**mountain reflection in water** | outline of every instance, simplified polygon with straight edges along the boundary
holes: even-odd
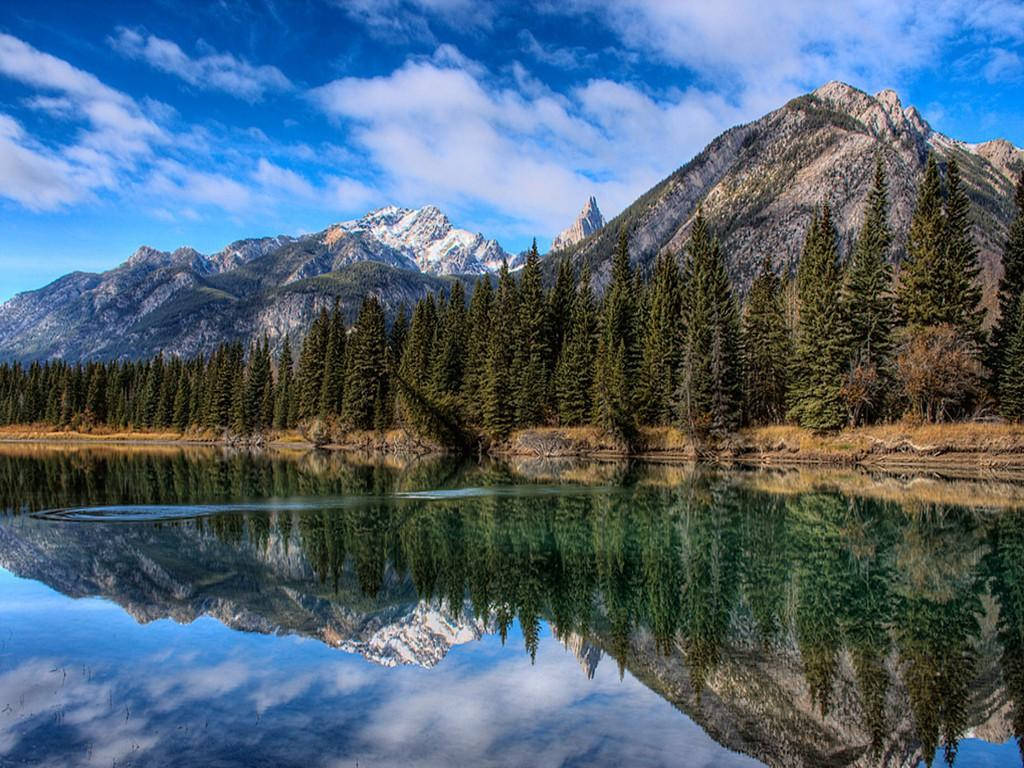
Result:
[[[1024,730],[1024,510],[1016,486],[974,482],[905,483],[848,475],[714,471],[638,465],[465,465],[439,459],[404,466],[311,455],[294,458],[208,451],[16,450],[0,452],[0,566],[11,574],[0,579],[0,693],[0,762],[168,763],[169,743],[224,764],[256,764],[255,745],[271,764],[337,755],[352,763],[408,763],[413,750],[425,763],[552,764],[750,764],[749,756],[769,765],[908,765],[918,760],[1019,765],[1015,740]],[[71,507],[94,522],[58,520],[37,513]],[[101,746],[103,729],[116,721],[119,744]],[[577,659],[547,646],[560,641]],[[107,603],[62,598],[106,597]]]

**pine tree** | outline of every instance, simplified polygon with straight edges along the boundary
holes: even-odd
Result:
[[[547,310],[541,280],[539,255],[535,239],[522,269],[517,292],[518,309],[514,359],[515,382],[514,386],[515,416],[517,424],[521,426],[530,426],[543,422],[545,401],[548,391],[548,366],[549,348],[547,334]]]
[[[312,323],[303,341],[300,353],[295,383],[299,400],[298,419],[303,420],[311,419],[319,415],[323,384],[324,364],[330,324],[330,319],[326,309],[322,308]]]
[[[698,210],[692,229],[687,251],[687,274],[690,281],[687,286],[678,403],[680,420],[691,434],[701,437],[721,435],[739,426],[742,414],[742,390],[739,315],[718,241],[712,238],[702,211]]]
[[[893,317],[891,289],[892,274],[888,260],[892,239],[888,221],[888,194],[884,168],[880,155],[876,160],[874,183],[868,198],[864,223],[856,241],[841,293],[844,326],[847,333],[849,368],[846,396],[851,423],[857,424],[863,415],[869,418],[879,413],[883,396],[891,388],[893,344],[892,335]]]
[[[389,424],[396,422],[398,418],[397,410],[398,386],[398,372],[408,337],[409,329],[409,319],[406,305],[403,303],[399,308],[391,327],[388,338],[387,362],[388,366],[388,389],[385,407]]]
[[[273,424],[276,429],[283,430],[291,428],[293,413],[293,387],[292,383],[293,371],[293,363],[290,336],[286,333],[278,359],[276,393],[274,407]]]
[[[336,300],[329,320],[324,357],[322,387],[320,396],[319,415],[323,418],[335,417],[341,413],[344,394],[346,357],[346,334],[339,301]]]
[[[973,339],[981,349],[984,339],[981,327],[985,312],[981,305],[982,293],[979,281],[980,270],[978,249],[973,236],[970,212],[970,201],[962,182],[956,157],[952,157],[947,166],[947,195],[944,210],[945,230],[941,280],[942,286],[941,290],[944,321],[960,329],[965,338]]]
[[[273,401],[272,377],[268,338],[264,336],[262,340],[254,342],[251,347],[249,361],[245,377],[244,400],[244,424],[248,430],[260,432],[269,426],[273,414],[268,412]]]
[[[789,366],[792,344],[783,306],[781,282],[774,272],[770,257],[765,257],[759,274],[751,286],[743,318],[744,398],[748,422],[755,424],[781,423],[785,416]]]
[[[945,302],[943,273],[944,239],[946,235],[946,223],[943,208],[943,195],[938,163],[934,155],[929,153],[924,178],[920,187],[909,230],[906,257],[901,266],[897,296],[899,312],[903,323],[913,326],[936,325],[946,320],[943,309]]]
[[[430,384],[431,397],[437,401],[456,399],[461,392],[466,358],[467,332],[467,318],[464,289],[461,282],[455,282],[451,287],[447,302],[440,302],[436,347],[431,361]]]
[[[1024,171],[1022,171],[1015,188],[1016,216],[1011,224],[1002,255],[1003,274],[999,284],[999,318],[993,330],[993,340],[991,362],[996,378],[997,391],[1001,391],[1004,366],[1016,364],[1009,356],[1009,337],[1017,332],[1016,311],[1024,292]]]
[[[505,437],[513,428],[515,423],[514,382],[513,364],[515,359],[515,336],[517,328],[518,300],[515,282],[509,271],[507,263],[503,261],[499,274],[497,292],[493,306],[482,390],[483,425],[486,431],[496,437]]]
[[[480,424],[483,420],[483,394],[490,338],[494,292],[489,276],[481,276],[476,283],[470,303],[468,317],[466,364],[464,373],[462,399],[464,412],[471,423]]]
[[[404,351],[399,366],[397,379],[400,385],[398,395],[398,405],[400,420],[408,426],[415,427],[422,422],[422,403],[429,399],[430,391],[429,385],[437,323],[437,309],[432,293],[419,301],[414,309]]]
[[[386,322],[383,309],[377,297],[372,294],[365,296],[349,341],[349,358],[344,393],[343,421],[354,429],[385,429],[387,420],[386,405],[388,385],[387,376],[387,343]]]
[[[667,425],[672,419],[681,347],[680,321],[682,312],[682,293],[681,276],[676,257],[662,251],[656,263],[653,280],[648,289],[649,298],[645,309],[643,335],[635,399],[638,418],[644,424]]]
[[[1024,297],[1020,297],[1012,315],[1016,321],[1012,327],[1007,322],[1004,339],[1003,362],[1000,381],[1000,412],[1006,419],[1017,422],[1024,421]]]
[[[799,313],[791,379],[789,416],[802,426],[817,430],[839,429],[846,422],[846,409],[842,395],[843,378],[847,365],[844,330],[842,326],[838,286],[839,278],[835,228],[832,222],[830,209],[826,204],[820,215],[816,214],[808,231],[797,273],[797,286]]]
[[[553,375],[557,362],[561,355],[570,327],[572,310],[576,288],[574,270],[568,257],[563,257],[559,262],[556,278],[547,298],[547,321],[548,357],[546,361],[547,370]]]
[[[635,370],[635,306],[634,284],[629,259],[627,230],[623,227],[620,231],[618,245],[613,257],[611,281],[605,295],[602,307],[599,338],[596,356],[593,398],[595,420],[599,426],[628,441],[633,437],[636,427],[630,384]]]
[[[592,290],[589,264],[585,262],[572,300],[568,326],[564,345],[556,367],[554,388],[559,420],[562,425],[575,426],[585,424],[590,419],[593,409],[592,397],[597,336],[597,313]]]

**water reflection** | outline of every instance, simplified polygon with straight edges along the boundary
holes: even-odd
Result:
[[[609,465],[518,468],[455,464],[441,460],[408,466],[312,457],[295,460],[237,454],[144,454],[113,451],[0,457],[0,502],[9,515],[0,528],[0,566],[71,596],[107,596],[141,623],[167,617],[185,623],[209,615],[255,644],[259,634],[287,634],[293,639],[265,638],[257,668],[274,677],[280,648],[310,650],[299,638],[316,638],[317,672],[271,680],[263,694],[236,680],[239,664],[175,672],[166,691],[142,670],[151,700],[136,705],[148,712],[172,690],[192,691],[197,701],[242,690],[252,699],[299,687],[305,716],[324,664],[352,665],[336,648],[422,675],[389,704],[403,714],[370,730],[365,746],[404,743],[430,730],[417,711],[469,718],[491,690],[525,687],[527,699],[507,703],[528,713],[544,700],[548,727],[573,702],[605,697],[617,716],[637,706],[637,728],[651,727],[665,714],[626,700],[639,682],[688,716],[720,744],[773,765],[905,765],[919,758],[955,761],[964,735],[1000,744],[1024,732],[1024,510],[938,504],[934,487],[897,501],[874,485],[874,497],[817,486],[800,477]],[[87,505],[209,505],[220,501],[246,505],[198,510],[193,517],[159,513],[133,524],[55,522],[34,517],[32,511]],[[555,743],[541,722],[526,719],[500,738],[503,764],[537,762],[519,751],[529,739]],[[454,688],[440,684],[455,646],[488,656]],[[583,670],[537,652],[553,635],[572,650]],[[612,762],[614,749],[589,760],[579,756],[599,747],[579,745],[566,761]],[[653,753],[630,764],[668,762],[657,739]],[[200,649],[203,619],[182,631]],[[23,673],[44,681],[45,658]],[[520,645],[526,653],[502,653],[498,642]],[[945,496],[970,499],[964,488],[949,486]],[[531,663],[553,666],[541,675],[529,672]],[[984,754],[1005,763],[1006,750]],[[227,687],[206,691],[202,679]]]

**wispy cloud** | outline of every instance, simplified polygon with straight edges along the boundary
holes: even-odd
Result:
[[[292,86],[290,80],[276,67],[268,65],[254,65],[229,53],[218,52],[199,41],[199,55],[190,58],[177,43],[138,30],[121,27],[109,40],[113,48],[127,57],[145,62],[158,70],[177,76],[189,84],[200,89],[222,91],[249,102],[261,101],[268,92],[289,90]]]

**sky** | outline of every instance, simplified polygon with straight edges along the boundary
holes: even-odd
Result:
[[[777,0],[718,0],[712,3],[665,0],[222,0],[209,3],[5,1],[0,4],[0,301],[74,270],[103,271],[123,261],[142,243],[164,250],[188,244],[207,254],[241,238],[317,231],[385,205],[438,205],[456,225],[496,238],[513,253],[536,238],[543,249],[592,194],[608,219],[688,160],[724,129],[755,118],[835,78],[873,93],[889,86],[919,108],[935,129],[970,143],[1000,137],[1024,147],[1024,0]]]

